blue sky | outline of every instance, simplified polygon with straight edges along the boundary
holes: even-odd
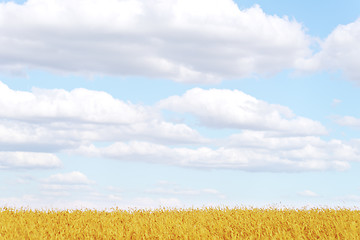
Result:
[[[282,205],[292,207],[315,206],[358,206],[360,199],[359,173],[360,169],[360,116],[357,105],[360,101],[360,45],[360,3],[356,1],[280,1],[184,0],[157,1],[119,0],[30,0],[26,1],[0,1],[0,205],[5,206],[40,208],[130,208],[228,206],[259,206]]]

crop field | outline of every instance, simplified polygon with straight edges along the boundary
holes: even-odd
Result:
[[[228,208],[175,209],[137,210],[122,210],[115,208],[107,211],[89,210],[37,210],[4,208],[0,208],[0,239],[360,239],[360,211],[341,208],[337,209],[325,208],[299,209],[255,208]]]

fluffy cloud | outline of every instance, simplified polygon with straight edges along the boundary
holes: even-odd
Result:
[[[72,171],[74,172],[54,174],[45,179],[40,180],[41,184],[41,194],[47,197],[53,198],[54,197],[56,198],[69,196],[78,194],[79,192],[88,193],[89,190],[91,190],[91,187],[95,182],[88,179],[86,175],[78,171]]]
[[[360,82],[360,73],[359,69],[360,57],[360,18],[356,20],[356,21],[346,25],[340,25],[334,29],[334,30],[321,44],[321,48],[320,52],[315,55],[311,58],[303,62],[298,66],[301,68],[309,71],[320,70],[339,70],[344,72],[346,76],[355,81]]]
[[[76,130],[71,128],[69,123],[68,128],[51,127],[57,124],[42,125],[39,123],[33,123],[18,121],[4,120],[0,120],[0,148],[9,151],[38,151],[55,152],[64,149],[77,147],[79,144],[79,138],[86,135],[79,126]],[[71,127],[75,128],[78,127],[74,125]]]
[[[267,138],[258,134],[258,132],[254,132],[252,136],[241,136],[235,135],[231,137],[231,142],[228,146],[215,148],[207,147],[203,147],[195,149],[185,148],[173,148],[163,145],[146,142],[132,142],[126,143],[118,142],[103,148],[97,148],[93,145],[80,149],[78,152],[89,156],[110,158],[129,161],[140,161],[174,165],[183,167],[200,168],[211,168],[236,169],[250,171],[308,171],[327,170],[331,169],[336,170],[344,170],[349,168],[349,161],[358,161],[360,154],[359,149],[336,140],[327,142],[317,138],[300,137],[294,138]],[[256,137],[260,140],[258,144],[250,139]],[[272,143],[269,147],[265,143]]]
[[[360,148],[352,142],[345,142],[335,139],[327,141],[323,140],[319,137],[312,136],[298,137],[281,137],[275,136],[266,132],[252,131],[244,131],[244,132],[230,136],[226,143],[221,141],[221,144],[227,144],[228,147],[245,148],[256,150],[270,156],[279,156],[282,158],[292,160],[300,166],[304,164],[311,168],[310,166],[317,168],[328,166],[331,164],[338,169],[345,169],[349,166],[347,162],[355,161],[359,161],[360,152]]]
[[[55,184],[63,184],[68,185],[66,184],[73,185],[87,185],[93,183],[93,182],[88,179],[87,176],[82,173],[77,171],[72,171],[74,172],[59,174],[51,175],[51,176],[43,181],[44,183]]]
[[[360,119],[358,118],[356,118],[352,116],[345,116],[341,117],[337,117],[335,118],[335,122],[339,124],[340,125],[344,126],[348,126],[358,128],[360,128]]]
[[[349,161],[357,160],[359,147],[355,143],[351,145],[337,140],[325,141],[315,135],[326,134],[326,129],[318,122],[294,115],[290,109],[286,107],[262,101],[236,90],[205,90],[197,88],[189,90],[183,96],[172,96],[159,102],[156,107],[137,105],[119,100],[104,92],[77,89],[72,91],[58,90],[35,90],[31,92],[15,91],[0,83],[0,109],[0,146],[3,152],[0,161],[3,168],[26,167],[58,167],[61,161],[49,152],[64,152],[98,157],[150,162],[197,168],[231,168],[252,171],[297,171],[333,169],[342,170],[349,167]],[[241,129],[240,133],[224,139],[205,139],[195,130],[184,124],[176,124],[163,120],[161,114],[162,109],[188,113],[198,118],[203,125],[212,127]],[[97,142],[108,142],[110,146],[102,148],[95,147]],[[65,188],[54,183],[49,186],[44,186],[47,190],[55,188]]]
[[[327,133],[325,127],[319,122],[303,117],[295,116],[289,108],[275,104],[270,104],[264,101],[259,100],[242,92],[237,90],[217,89],[206,90],[195,88],[187,91],[183,96],[173,96],[163,100],[158,103],[158,107],[171,110],[175,112],[181,112],[190,113],[197,117],[202,123],[208,126],[219,128],[233,128],[242,129],[265,130],[277,132],[277,134],[286,135],[322,135]]]
[[[0,147],[9,151],[45,151],[54,152],[62,150],[75,148],[84,143],[98,141],[123,141],[137,139],[159,142],[182,143],[186,142],[193,143],[205,141],[198,132],[183,124],[174,124],[163,120],[158,112],[153,108],[121,101],[104,92],[81,89],[76,89],[72,91],[35,89],[31,92],[10,90],[5,84],[0,82]]]
[[[8,152],[0,151],[0,169],[24,168],[32,169],[41,168],[39,169],[53,168],[57,168],[61,166],[61,161],[58,157],[54,155],[49,153],[29,152]]]
[[[0,109],[1,107],[0,117],[17,120],[17,119],[41,122],[45,122],[50,119],[57,119],[57,121],[71,120],[80,121],[87,123],[126,124],[142,122],[150,119],[154,117],[149,110],[139,105],[128,103],[115,99],[107,93],[99,91],[93,91],[85,89],[76,89],[70,92],[58,89],[53,90],[35,89],[31,92],[15,91],[10,89],[5,84],[0,82]]]
[[[0,70],[18,74],[29,68],[49,69],[62,72],[82,74],[132,75],[172,79],[181,82],[217,82],[225,78],[236,78],[257,75],[269,75],[294,66],[300,61],[311,54],[309,47],[310,41],[301,24],[287,18],[267,15],[258,5],[241,11],[232,0],[172,0],[168,1],[152,0],[147,1],[133,0],[75,0],[56,0],[52,1],[38,0],[29,0],[20,6],[11,2],[0,4],[0,60]]]
[[[200,143],[205,141],[198,132],[183,124],[174,124],[163,120],[160,114],[154,108],[122,101],[114,98],[105,92],[76,89],[72,91],[35,89],[31,92],[21,91],[14,91],[0,81],[0,150],[0,168],[50,168],[59,167],[61,162],[53,153],[74,149],[85,144],[104,141],[128,141],[132,139],[162,143]]]

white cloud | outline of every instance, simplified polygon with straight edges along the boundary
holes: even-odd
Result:
[[[53,154],[48,153],[32,152],[18,152],[20,151],[12,152],[8,152],[0,151],[0,169],[24,168],[34,169],[41,168],[39,169],[45,168],[43,169],[50,168],[59,168],[62,164],[59,158]]]
[[[66,191],[68,191],[77,190],[75,191],[82,190],[90,190],[90,186],[87,186],[90,184],[79,184],[73,183],[75,184],[64,183],[60,183],[48,182],[45,180],[41,185],[41,189],[45,191],[44,192],[48,193],[51,192],[59,192],[63,191],[67,193],[70,193]]]
[[[279,137],[265,132],[253,131],[245,131],[240,134],[235,134],[229,137],[228,141],[220,143],[229,147],[246,148],[256,150],[256,149],[266,155],[274,156],[278,156],[285,159],[291,159],[299,164],[302,162],[310,165],[313,164],[319,164],[318,167],[321,167],[322,164],[333,164],[339,169],[343,168],[344,169],[348,167],[347,162],[354,161],[359,161],[360,152],[360,148],[350,142],[349,143],[334,139],[327,141],[323,140],[319,137],[312,136],[298,137]]]
[[[254,136],[259,137],[259,143],[252,142],[251,136],[233,136],[228,146],[215,148],[203,147],[194,149],[186,148],[173,148],[163,145],[145,142],[131,142],[127,143],[117,142],[108,147],[101,148],[91,147],[91,153],[85,148],[78,152],[89,156],[110,158],[129,161],[139,161],[166,164],[184,167],[198,168],[235,169],[249,171],[271,171],[275,172],[280,171],[288,172],[301,171],[344,170],[350,168],[349,161],[357,161],[360,155],[358,148],[348,145],[337,140],[327,142],[317,138],[308,138],[304,137],[292,138],[268,138],[260,135],[256,136],[259,132],[254,132]],[[266,142],[271,143],[268,148]],[[289,144],[285,143],[289,140]]]
[[[29,175],[25,175],[20,177],[16,180],[16,183],[22,184],[26,184],[29,183],[35,179],[31,176]]]
[[[332,104],[333,107],[335,107],[339,105],[342,101],[339,99],[335,99],[337,98],[333,99]]]
[[[56,186],[67,185],[88,185],[94,183],[94,182],[89,180],[86,175],[78,171],[74,171],[72,172],[60,174],[56,174],[52,175],[48,178],[43,180],[44,183],[47,184],[55,185],[55,187],[55,188],[52,189],[59,190],[56,187]]]
[[[84,74],[132,75],[170,79],[181,82],[216,82],[226,78],[236,78],[257,75],[269,75],[295,66],[297,62],[311,54],[309,49],[310,41],[301,24],[287,18],[267,15],[258,5],[241,11],[232,0],[171,0],[167,1],[153,0],[144,1],[136,0],[55,0],[51,1],[37,0],[29,0],[24,4],[5,3],[0,5],[0,60],[0,70],[18,74],[30,68],[50,69],[61,72]]]
[[[72,128],[68,125],[64,124],[64,128],[61,128],[55,124],[46,124],[27,122],[12,120],[0,119],[0,145],[2,149],[9,151],[44,151],[53,152],[62,149],[70,148],[78,146],[79,138],[84,137],[85,140],[86,132],[82,131],[80,126],[73,125]],[[87,137],[91,136],[89,133]]]
[[[315,55],[311,58],[303,62],[298,67],[308,71],[321,70],[332,70],[330,71],[338,70],[343,71],[348,78],[355,81],[359,83],[360,81],[360,73],[359,69],[360,57],[360,18],[355,21],[346,25],[340,25],[335,28],[332,32],[321,44],[321,51]]]
[[[70,91],[60,90],[36,90],[29,92],[11,90],[5,84],[0,84],[0,106],[2,110],[0,114],[0,146],[3,151],[0,155],[1,168],[59,167],[61,161],[50,152],[62,152],[89,156],[151,162],[198,168],[233,168],[250,171],[297,171],[333,169],[342,170],[349,167],[349,161],[357,160],[359,153],[357,144],[350,145],[337,140],[325,141],[314,135],[326,134],[326,130],[319,122],[294,115],[289,108],[259,100],[236,90],[205,90],[196,88],[188,91],[182,96],[173,96],[159,102],[156,107],[131,104],[114,98],[107,93],[82,89]],[[224,139],[205,139],[195,130],[184,124],[173,124],[162,119],[160,109],[168,109],[178,112],[187,112],[199,119],[203,125],[213,127],[243,129],[240,133]],[[108,142],[110,146],[103,148],[96,148],[97,142]]]
[[[308,190],[304,190],[304,191],[298,193],[299,195],[307,197],[317,197],[320,196],[316,193],[312,191]]]
[[[0,146],[4,149],[11,151],[17,150],[20,151],[48,151],[52,152],[67,149],[73,149],[84,143],[100,141],[115,141],[136,139],[152,141],[162,143],[203,143],[207,141],[197,131],[184,124],[175,124],[164,121],[160,119],[154,119],[147,122],[128,124],[91,124],[75,121],[77,120],[61,122],[61,119],[53,119],[47,123],[28,122],[5,120],[0,120]]]
[[[343,126],[347,126],[351,127],[360,128],[360,119],[352,116],[345,116],[341,117],[336,117],[335,120],[336,123]]]
[[[80,88],[70,91],[72,92],[58,89],[51,90],[39,89],[35,89],[31,92],[19,91],[12,90],[0,81],[0,106],[2,110],[0,113],[0,117],[11,119],[17,119],[41,122],[48,122],[50,119],[60,121],[68,120],[81,121],[87,123],[128,124],[142,122],[154,118],[154,113],[142,106],[124,102],[113,98],[110,94],[99,91],[94,91]]]
[[[114,98],[105,92],[76,89],[72,91],[58,90],[44,90],[36,89],[31,92],[12,90],[0,82],[0,124],[0,146],[4,149],[11,151],[59,151],[63,149],[74,149],[85,142],[100,141],[118,141],[136,139],[173,143],[193,143],[205,141],[198,132],[183,124],[175,124],[162,120],[161,116],[154,108],[122,101]]]
[[[327,133],[325,127],[319,122],[306,118],[294,115],[290,109],[284,106],[274,104],[270,104],[264,101],[257,99],[238,90],[218,89],[203,90],[199,88],[195,88],[188,91],[181,96],[172,96],[159,102],[158,107],[171,110],[175,112],[180,112],[191,113],[199,119],[201,123],[211,127],[222,128],[231,128],[246,129],[274,131],[281,135],[322,135]]]

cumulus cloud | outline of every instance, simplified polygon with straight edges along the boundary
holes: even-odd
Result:
[[[181,82],[218,82],[225,78],[236,78],[257,75],[269,75],[295,66],[298,62],[312,54],[309,49],[310,41],[304,31],[303,26],[294,20],[274,15],[268,15],[257,5],[247,9],[240,10],[232,0],[171,0],[167,1],[153,0],[146,1],[134,0],[56,0],[52,1],[38,0],[29,0],[21,6],[11,2],[0,4],[0,60],[0,70],[19,75],[27,69],[48,69],[64,73],[143,76],[170,79]]]
[[[342,71],[348,78],[359,83],[360,81],[360,73],[359,69],[360,59],[360,18],[355,21],[346,25],[341,25],[337,26],[327,38],[320,43],[321,50],[311,58],[303,62],[298,67],[308,71],[323,70],[332,70],[330,71],[338,70]]]
[[[275,104],[271,104],[257,99],[238,90],[218,89],[214,89],[206,90],[198,88],[193,88],[181,96],[172,96],[159,102],[158,107],[178,112],[190,113],[197,117],[201,123],[211,127],[222,128],[230,128],[274,131],[279,134],[290,135],[322,135],[327,133],[325,127],[319,122],[303,117],[297,116],[287,107]]]
[[[50,197],[55,197],[68,196],[73,195],[81,191],[87,191],[91,190],[91,187],[95,182],[88,179],[86,175],[78,171],[74,171],[67,173],[60,173],[52,175],[47,178],[40,180],[41,186],[41,194]]]
[[[114,123],[121,124],[125,124],[141,122],[148,120],[154,117],[149,110],[142,106],[124,102],[113,98],[110,94],[99,91],[94,91],[80,88],[69,92],[69,91],[58,89],[53,90],[39,89],[35,89],[31,92],[19,91],[12,90],[0,81],[0,106],[2,110],[0,113],[0,117],[11,119],[17,119],[41,122],[45,122],[49,119],[57,119],[58,121],[67,120],[71,120],[80,121],[88,123],[105,123],[109,124]]]
[[[318,122],[307,118],[296,116],[289,108],[259,100],[240,91],[219,89],[204,90],[199,88],[191,89],[181,96],[172,96],[162,100],[155,106],[137,105],[117,99],[104,92],[76,89],[72,91],[36,89],[30,92],[10,90],[5,84],[0,84],[0,134],[0,146],[3,151],[0,155],[1,168],[30,167],[58,167],[61,161],[52,153],[63,152],[88,156],[135,161],[142,161],[196,168],[230,168],[251,171],[299,171],[332,169],[343,170],[349,167],[349,161],[357,160],[359,147],[355,144],[350,145],[337,140],[323,141],[317,135],[326,134],[326,129]],[[240,132],[223,139],[205,139],[195,130],[184,124],[176,124],[163,120],[161,112],[165,109],[187,113],[198,118],[201,124],[208,127],[223,128],[232,128]],[[45,190],[64,187],[52,183],[51,186],[43,186]],[[109,146],[101,148],[96,147],[98,142],[108,142]],[[60,175],[51,178],[69,177]]]
[[[297,116],[287,107],[262,101],[237,90],[216,89],[206,90],[197,88],[189,90],[182,96],[172,96],[162,100],[155,106],[138,105],[116,99],[104,92],[76,89],[72,91],[36,89],[30,92],[10,90],[5,84],[0,84],[0,133],[0,145],[3,152],[0,152],[0,163],[2,168],[33,168],[58,167],[61,162],[52,152],[64,152],[89,156],[136,161],[143,161],[195,168],[231,168],[250,171],[299,171],[332,169],[343,170],[349,167],[349,161],[357,160],[359,155],[359,147],[355,144],[350,145],[338,140],[323,141],[318,135],[325,134],[326,130],[319,122],[306,118]],[[242,131],[223,139],[205,139],[195,130],[184,124],[176,124],[163,120],[161,112],[164,108],[177,112],[189,113],[199,119],[200,123],[208,127],[223,128],[231,128]],[[83,177],[78,173],[74,172],[69,175],[57,175],[50,178],[53,180],[62,178]],[[96,142],[109,142],[110,146],[101,148],[96,147]],[[51,182],[51,186],[42,186],[48,190],[63,187]],[[180,148],[179,144],[188,143]],[[187,148],[191,144],[197,144]]]
[[[59,168],[62,164],[59,158],[53,154],[48,153],[32,152],[21,152],[17,151],[13,152],[8,152],[0,151],[0,169],[10,169],[19,168],[40,169],[55,168]]]
[[[72,172],[52,175],[46,179],[43,180],[44,183],[52,184],[67,185],[86,185],[94,183],[94,182],[89,180],[86,175],[78,171],[74,171]]]
[[[86,132],[82,131],[79,126],[76,130],[71,128],[69,124],[67,128],[50,127],[57,124],[44,125],[37,123],[33,123],[18,121],[0,119],[0,144],[1,148],[7,151],[42,151],[53,152],[69,148],[77,147],[79,140],[82,136],[86,136]],[[72,127],[77,128],[74,125]]]
[[[163,145],[146,142],[131,142],[127,143],[119,142],[113,144],[107,147],[97,148],[94,146],[89,146],[78,151],[78,153],[86,154],[89,156],[110,158],[127,161],[140,161],[203,169],[235,169],[249,171],[268,171],[277,172],[282,171],[286,172],[305,171],[334,170],[347,170],[350,166],[348,161],[358,161],[360,154],[358,148],[348,145],[337,140],[333,140],[328,142],[315,138],[308,142],[309,139],[300,137],[292,139],[283,138],[261,139],[259,144],[253,143],[247,144],[244,137],[232,136],[232,145],[214,148],[210,147],[202,147],[194,149],[188,148],[170,147]],[[266,141],[272,142],[272,147],[263,146]],[[293,143],[286,144],[287,140],[293,140]]]
[[[333,164],[340,169],[344,169],[348,167],[347,162],[354,161],[359,161],[360,152],[360,148],[351,142],[346,142],[335,139],[327,141],[323,140],[319,137],[314,136],[282,137],[275,136],[266,132],[252,131],[245,131],[239,134],[234,134],[230,136],[226,142],[220,142],[230,147],[256,149],[267,155],[276,156],[281,156],[282,158],[291,159],[300,164],[302,162],[310,165],[314,163],[313,167],[321,167],[322,164]]]
[[[351,127],[360,128],[360,119],[352,116],[345,116],[341,117],[336,117],[335,120],[336,123],[343,126],[347,126]]]
[[[68,91],[57,89],[53,90],[35,89],[31,92],[21,91],[14,91],[0,81],[0,147],[9,151],[45,151],[54,152],[62,150],[75,148],[85,142],[102,141],[117,141],[130,140],[134,138],[159,142],[182,143],[186,142],[193,143],[205,141],[198,132],[183,124],[174,124],[163,120],[160,114],[152,107],[126,102],[113,98],[110,94],[99,91],[92,91],[85,89],[76,89],[72,91]]]

